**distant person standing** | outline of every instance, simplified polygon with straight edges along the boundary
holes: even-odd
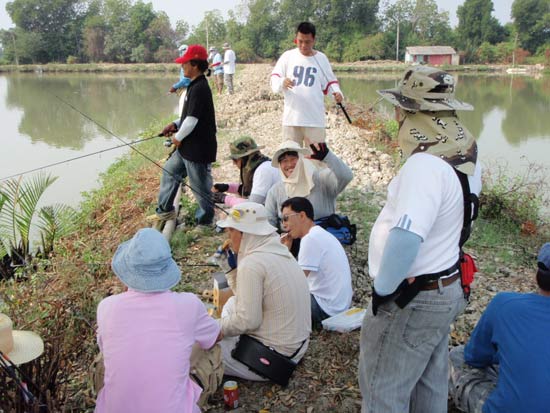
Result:
[[[303,22],[298,25],[295,38],[296,48],[285,52],[279,59],[271,75],[271,86],[274,93],[283,93],[284,97],[283,130],[283,141],[293,140],[302,145],[305,136],[313,142],[324,142],[326,138],[325,127],[326,126],[324,96],[330,93],[338,104],[343,101],[343,95],[328,59],[325,54],[314,49],[316,30],[314,25],[309,22]]]
[[[230,44],[226,42],[223,46],[224,52],[223,66],[224,80],[228,90],[228,94],[233,94],[234,90],[233,85],[233,78],[235,73],[236,65],[236,57],[235,53],[231,48]]]
[[[211,68],[213,71],[216,87],[218,94],[222,94],[224,83],[224,76],[223,59],[217,48],[213,46],[211,49],[213,53]]]
[[[180,68],[180,77],[178,81],[169,88],[169,93],[177,93],[179,96],[178,115],[181,115],[185,99],[186,93],[187,88],[191,82],[191,79],[187,78],[184,74],[183,68]],[[188,48],[187,44],[183,44],[178,47],[179,56],[181,57],[184,55]]]

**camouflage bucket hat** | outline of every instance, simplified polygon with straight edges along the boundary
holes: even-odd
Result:
[[[230,155],[227,159],[231,160],[235,160],[243,157],[258,151],[264,148],[264,146],[258,146],[254,140],[254,139],[249,136],[243,136],[230,143],[229,147],[230,151]]]
[[[455,89],[455,79],[451,75],[444,71],[432,67],[424,66],[416,66],[406,71],[397,88],[377,91],[382,97],[394,105],[411,112],[424,111],[473,110],[473,106],[467,103],[457,100],[454,95]]]

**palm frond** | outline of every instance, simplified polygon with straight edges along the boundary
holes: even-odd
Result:
[[[53,250],[54,242],[59,239],[75,231],[76,230],[77,216],[77,211],[67,205],[61,204],[54,204],[54,205],[41,208],[38,215],[37,227],[40,231],[41,243],[42,243],[41,248],[44,254],[48,254]]]

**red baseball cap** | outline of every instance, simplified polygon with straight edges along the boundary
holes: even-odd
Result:
[[[199,45],[190,45],[184,55],[176,59],[174,63],[179,63],[181,64],[189,62],[191,60],[199,60],[208,61],[208,54],[206,50],[203,46]]]

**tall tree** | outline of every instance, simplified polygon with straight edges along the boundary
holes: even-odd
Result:
[[[457,29],[458,41],[459,47],[466,52],[467,60],[483,42],[494,44],[505,40],[506,33],[504,29],[492,14],[494,9],[492,0],[466,0],[457,10],[457,14],[459,21]]]
[[[518,34],[521,46],[532,53],[536,53],[541,46],[545,45],[550,48],[550,0],[515,0],[512,6],[512,15]]]

